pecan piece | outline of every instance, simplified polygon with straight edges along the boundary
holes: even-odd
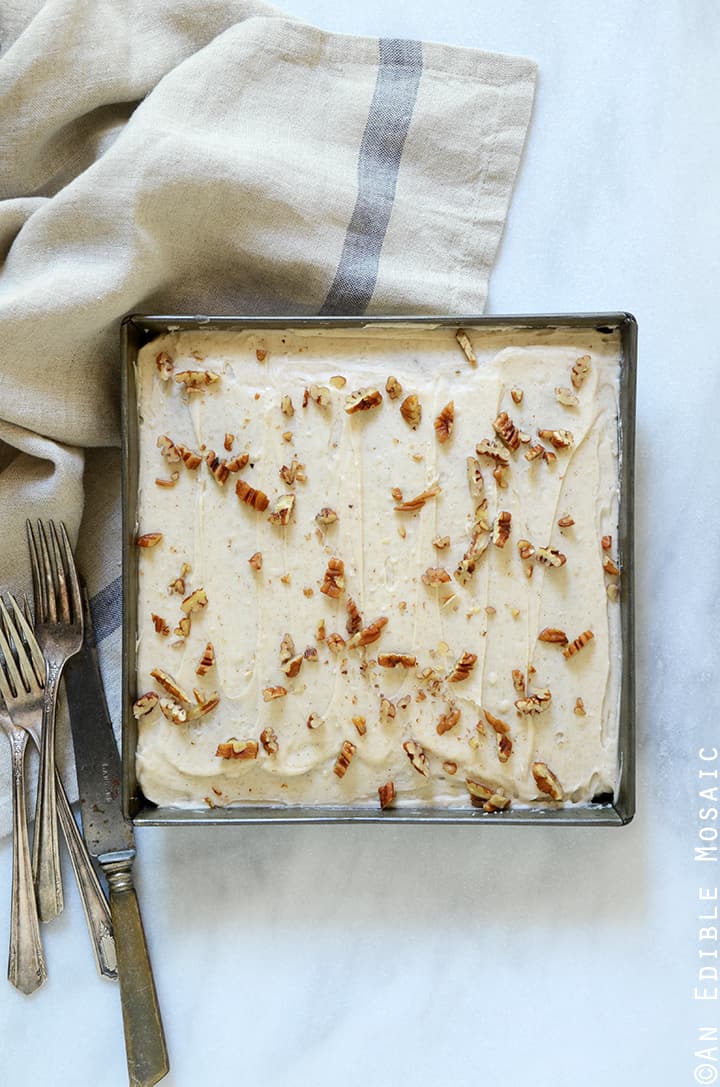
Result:
[[[604,535],[601,540],[601,544],[602,550],[607,551],[611,550],[612,544],[612,535]]]
[[[168,721],[176,725],[181,725],[187,723],[188,717],[188,712],[186,707],[181,705],[172,698],[161,697],[159,700],[159,706],[161,711]]]
[[[408,668],[417,666],[417,658],[413,655],[397,653],[384,653],[378,655],[377,662],[380,667],[393,668],[400,666]]]
[[[327,635],[326,642],[328,648],[334,655],[338,656],[346,646],[345,640],[339,633],[332,633]]]
[[[382,401],[382,395],[377,388],[363,388],[353,392],[346,397],[344,410],[348,414],[352,414],[369,410],[380,405]]]
[[[527,539],[520,539],[517,544],[519,553],[521,559],[526,560],[533,558],[535,554],[535,548]]]
[[[324,507],[315,515],[315,519],[318,524],[324,527],[330,526],[338,521],[338,516],[335,511],[328,507]]]
[[[174,379],[176,383],[185,385],[187,391],[195,391],[200,389],[204,386],[210,386],[220,381],[220,375],[210,370],[205,371],[195,370],[185,370],[177,373]]]
[[[524,673],[518,669],[512,669],[512,676],[513,684],[515,691],[519,694],[524,695],[526,690],[525,679]]]
[[[428,567],[422,575],[421,579],[424,584],[430,587],[436,587],[451,581],[451,576],[445,569],[437,567]]]
[[[194,612],[202,609],[207,606],[208,600],[206,592],[203,588],[197,588],[187,597],[181,603],[181,610],[188,616]]]
[[[459,722],[461,715],[460,709],[453,705],[450,705],[446,713],[442,714],[436,726],[436,731],[440,736],[449,731]]]
[[[385,387],[390,399],[394,400],[402,396],[403,389],[399,381],[393,376],[388,376]]]
[[[409,394],[403,401],[400,407],[400,411],[403,418],[411,429],[416,429],[421,422],[422,412],[422,408],[419,400],[416,394]]]
[[[557,523],[560,528],[565,528],[572,527],[575,523],[574,519],[568,515],[565,515],[559,519]]]
[[[548,688],[532,693],[523,698],[514,701],[518,712],[522,715],[536,715],[546,710],[551,702],[551,693]]]
[[[590,355],[584,355],[577,359],[571,368],[571,381],[574,388],[579,389],[583,383],[591,368],[591,359]]]
[[[156,444],[165,460],[169,463],[180,463],[181,459],[181,452],[179,447],[175,445],[167,435],[162,435],[157,438]]]
[[[488,723],[494,730],[496,734],[506,736],[509,732],[509,725],[501,719],[495,716],[486,709],[482,710]],[[481,722],[478,723],[480,726]]]
[[[136,544],[138,547],[146,549],[156,547],[163,539],[163,533],[157,532],[152,532],[141,535],[136,538]]]
[[[497,734],[496,738],[497,746],[497,752],[499,761],[503,763],[507,762],[512,753],[512,742],[509,736],[502,734]]]
[[[456,339],[471,366],[475,367],[477,364],[477,359],[470,340],[465,330],[460,327],[455,334]]]
[[[163,636],[169,635],[170,631],[169,626],[164,618],[154,613],[151,613],[151,617],[155,631]]]
[[[235,434],[230,432],[226,432],[224,436],[224,440],[223,445],[226,452],[230,452],[232,448],[235,438]]]
[[[529,462],[533,461],[544,456],[546,452],[545,448],[540,444],[531,444],[524,454],[523,453],[525,459]]]
[[[443,408],[434,421],[434,427],[437,439],[442,444],[446,443],[452,435],[454,424],[454,401],[450,401]]]
[[[571,389],[564,387],[555,387],[555,398],[558,403],[566,407],[577,407],[579,403],[579,398]]]
[[[266,510],[269,503],[269,498],[265,493],[252,487],[245,481],[241,479],[236,482],[236,493],[240,501],[250,506],[254,509],[260,512]]]
[[[549,627],[545,627],[538,635],[538,640],[548,643],[558,644],[565,646],[568,642],[568,637],[561,629]]]
[[[348,596],[346,602],[346,607],[348,614],[348,618],[346,624],[346,629],[349,634],[354,634],[362,629],[362,616],[355,602],[352,597]]]
[[[606,555],[603,560],[603,569],[608,575],[615,576],[619,575],[620,571],[617,565],[610,557]]]
[[[422,746],[413,740],[405,741],[402,746],[408,757],[414,769],[424,777],[429,778],[430,774],[430,769],[428,761]]]
[[[155,478],[155,484],[162,488],[171,488],[175,486],[179,478],[179,472],[173,471],[169,479],[161,478]]]
[[[492,533],[492,542],[498,548],[503,548],[509,539],[511,527],[512,516],[510,512],[506,511],[500,511],[497,516],[494,523]]]
[[[292,417],[294,414],[294,408],[292,400],[289,395],[283,395],[281,399],[281,412],[287,417]]]
[[[381,695],[380,702],[379,718],[382,725],[387,725],[396,717],[396,708],[392,701],[384,695]]]
[[[248,562],[254,570],[258,571],[262,570],[263,560],[262,552],[256,551],[248,560]]]
[[[230,740],[224,743],[218,744],[215,754],[216,756],[224,759],[251,760],[257,758],[259,747],[257,741],[239,741],[232,737]]]
[[[366,721],[366,717],[359,715],[352,717],[352,721],[359,735],[363,736],[367,733]]]
[[[492,439],[484,439],[476,445],[476,454],[479,456],[485,456],[494,461],[498,465],[504,467],[508,466],[509,462],[508,455],[499,443]]]
[[[215,663],[215,653],[213,644],[208,642],[198,665],[196,669],[196,674],[203,677]]]
[[[395,511],[400,512],[414,512],[422,508],[428,500],[435,497],[440,493],[441,489],[437,483],[422,492],[410,500],[400,501],[394,506]]]
[[[473,779],[468,778],[466,781],[466,787],[472,799],[480,801],[488,801],[494,792],[493,788],[486,785]]]
[[[456,774],[458,767],[456,762],[452,760],[445,760],[442,765],[443,770],[448,774],[452,776],[452,775]]]
[[[205,455],[205,460],[214,479],[222,486],[229,476],[229,468],[226,460],[219,458],[213,449],[209,449]]]
[[[292,493],[283,495],[276,500],[273,510],[270,514],[267,519],[270,524],[284,527],[288,525],[292,514],[295,502],[295,495]]]
[[[328,564],[320,590],[324,594],[336,599],[340,596],[345,587],[344,576],[344,561],[335,557],[330,557]]]
[[[309,729],[313,730],[319,727],[323,724],[323,719],[317,713],[311,712],[307,719],[306,723],[308,728]]]
[[[447,682],[461,682],[467,679],[474,668],[477,660],[477,656],[469,652],[464,652],[461,657],[457,660],[451,672],[447,677]]]
[[[264,749],[268,755],[274,755],[278,753],[279,749],[278,737],[274,730],[268,727],[261,731],[260,740]]]
[[[261,348],[257,348],[255,352],[257,361],[261,363],[265,362],[268,353],[266,349]]]
[[[283,465],[279,470],[279,474],[284,483],[292,487],[296,481],[300,482],[306,482],[305,466],[294,456],[290,465]]]
[[[538,547],[534,554],[535,561],[545,566],[558,568],[564,566],[567,561],[566,555],[553,548]]]
[[[333,771],[338,778],[344,777],[356,752],[356,746],[350,741],[347,740],[343,742],[340,752],[337,757]]]
[[[578,716],[586,716],[586,711],[584,705],[583,699],[578,696],[576,700],[573,712]]]
[[[293,656],[282,664],[282,672],[289,678],[295,678],[298,674],[305,658],[304,653],[301,653]]]
[[[546,763],[537,761],[532,763],[531,769],[535,781],[539,790],[543,793],[549,796],[554,800],[559,801],[563,799],[563,790],[556,776]]]
[[[275,686],[270,686],[263,689],[263,700],[266,702],[270,702],[286,696],[287,692],[286,688],[277,685]]]
[[[450,546],[451,541],[449,536],[435,536],[432,541],[432,546],[438,550],[443,550]]]
[[[512,388],[510,392],[511,392],[511,397],[514,403],[518,405],[522,402],[524,394],[522,389],[516,388]]]
[[[388,623],[388,617],[380,616],[370,624],[353,635],[348,642],[348,648],[353,649],[371,644],[379,638],[383,629]]]
[[[160,669],[153,669],[150,674],[166,691],[172,698],[187,705],[191,705],[191,699],[172,676]]]
[[[184,616],[179,619],[177,627],[172,632],[181,638],[187,638],[189,635],[191,627],[191,620],[189,616]]]
[[[394,802],[396,794],[394,782],[390,781],[380,786],[378,790],[380,809],[384,810]]]
[[[485,488],[480,463],[475,457],[469,456],[466,460],[466,465],[467,477],[470,495],[473,498],[481,498]]]
[[[160,377],[163,381],[167,381],[171,377],[174,367],[174,363],[172,357],[165,351],[160,351],[155,358],[156,367]]]
[[[574,439],[572,432],[562,429],[538,429],[538,436],[542,439],[551,443],[555,449],[568,448],[573,445]]]
[[[516,451],[520,443],[519,433],[517,428],[506,411],[499,413],[493,423],[493,429],[505,446],[511,451]]]
[[[567,659],[571,658],[579,652],[595,637],[591,630],[587,629],[580,634],[574,641],[567,645],[563,652],[563,656]]]
[[[323,386],[313,384],[307,391],[310,398],[320,407],[324,409],[329,407],[331,403],[331,395],[330,390]],[[306,406],[304,401],[303,406]]]
[[[158,695],[154,692],[147,692],[137,698],[133,704],[132,710],[135,719],[139,719],[152,711],[158,703],[159,699]]]
[[[498,792],[494,792],[490,798],[482,805],[483,811],[490,813],[504,810],[508,808],[511,802],[510,798]]]

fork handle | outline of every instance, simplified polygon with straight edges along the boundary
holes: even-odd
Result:
[[[72,812],[68,798],[56,767],[55,772],[58,816],[70,857],[82,903],[98,969],[101,974],[112,979],[117,979],[117,964],[110,909],[92,865],[88,851]]]
[[[59,853],[55,783],[55,720],[58,689],[62,666],[48,659],[46,665],[38,788],[35,818],[35,830],[33,842],[33,873],[40,920],[47,923],[63,911],[63,897]]]
[[[47,973],[40,933],[33,881],[28,834],[24,782],[24,763],[27,734],[13,731],[10,737],[12,756],[13,798],[13,862],[8,980],[18,989],[29,996],[46,981]]]

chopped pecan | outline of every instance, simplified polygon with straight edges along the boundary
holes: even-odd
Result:
[[[353,635],[348,642],[348,648],[353,649],[371,644],[379,638],[383,629],[388,623],[388,617],[380,616],[370,624]]]
[[[364,716],[359,715],[352,717],[352,721],[359,735],[363,736],[367,733],[366,720]]]
[[[159,706],[161,711],[168,721],[176,725],[181,725],[187,723],[188,717],[188,711],[186,707],[178,703],[172,698],[161,697],[159,700]]]
[[[356,752],[356,746],[350,741],[346,740],[343,743],[339,754],[332,770],[339,779],[344,777]]]
[[[278,753],[279,749],[278,737],[274,730],[268,727],[261,731],[260,740],[264,749],[268,755],[274,755]]]
[[[489,543],[489,536],[485,533],[481,533],[475,532],[469,548],[463,556],[455,571],[455,576],[459,583],[464,585],[468,582],[474,573],[477,563],[487,548]]]
[[[162,435],[157,438],[156,444],[165,460],[169,463],[180,463],[181,459],[181,452],[179,447],[166,435]]]
[[[527,539],[520,539],[517,544],[519,553],[521,559],[526,560],[531,559],[535,554],[535,548]]]
[[[390,399],[394,400],[402,396],[403,389],[401,383],[392,375],[387,378],[385,387]]]
[[[282,672],[289,678],[295,678],[298,674],[305,658],[304,653],[300,653],[292,657],[282,665]]]
[[[378,790],[379,800],[381,810],[384,810],[394,802],[396,794],[394,783],[395,782],[391,781],[380,786]]]
[[[410,705],[412,700],[410,695],[406,694],[397,700],[396,704],[398,709],[403,710],[407,709]]]
[[[257,348],[255,352],[257,361],[261,363],[265,362],[268,353],[266,349],[261,348]]]
[[[450,705],[446,713],[442,714],[436,726],[436,731],[440,736],[449,731],[457,724],[461,716],[461,710],[454,705]]]
[[[555,387],[555,398],[557,402],[563,406],[570,407],[577,407],[579,403],[579,398],[571,389],[564,387]]]
[[[363,388],[353,392],[346,397],[345,404],[345,413],[350,414],[366,411],[378,406],[382,403],[382,395],[377,388]]]
[[[320,385],[314,384],[309,387],[308,393],[311,399],[320,407],[324,409],[329,407],[331,403],[331,394],[329,389]]]
[[[531,462],[537,459],[545,456],[546,450],[541,444],[531,444],[524,454],[524,458],[528,461]]]
[[[507,469],[500,465],[496,465],[492,473],[497,485],[501,489],[506,489],[508,485],[505,474]]]
[[[432,541],[433,547],[438,550],[443,550],[450,546],[451,541],[449,536],[435,536]]]
[[[277,525],[283,527],[287,526],[290,520],[293,510],[295,502],[295,495],[292,493],[281,495],[276,501],[273,510],[270,514],[267,519],[270,524]]]
[[[163,381],[167,381],[171,377],[174,367],[174,363],[172,357],[165,351],[160,351],[155,358],[156,367],[160,377]]]
[[[493,429],[505,446],[511,451],[515,451],[519,446],[520,442],[518,430],[506,411],[502,411],[496,418],[493,423]]]
[[[587,629],[580,634],[574,641],[567,645],[563,652],[563,656],[567,659],[571,658],[579,652],[595,637],[591,630]]]
[[[559,519],[557,523],[559,528],[567,528],[572,527],[575,523],[574,519],[568,515],[564,515]]]
[[[254,570],[258,571],[262,570],[263,560],[262,552],[256,551],[248,560],[248,562]]]
[[[296,653],[294,640],[289,633],[285,633],[281,640],[279,653],[281,666],[285,664],[296,655]]]
[[[317,663],[319,659],[317,649],[313,646],[307,646],[303,653],[303,657],[307,662],[312,663]]]
[[[136,538],[136,544],[138,547],[146,549],[156,547],[163,539],[163,533],[157,532],[152,532],[141,535]]]
[[[179,619],[177,627],[173,629],[174,634],[181,638],[187,638],[189,635],[191,627],[191,620],[189,616],[184,616]]]
[[[555,449],[568,448],[573,445],[574,439],[572,432],[562,429],[538,429],[538,436],[542,439],[551,443]]]
[[[341,375],[333,375],[329,380],[331,385],[336,388],[340,389],[345,387],[347,383],[347,379]]]
[[[316,639],[319,643],[325,641],[326,637],[326,630],[325,621],[322,619],[318,621],[316,631]]]
[[[396,708],[392,701],[384,695],[381,694],[379,716],[381,724],[386,725],[396,717]]]
[[[543,565],[556,568],[564,566],[567,561],[566,556],[557,550],[552,548],[539,547],[535,550],[534,557],[535,561]]]
[[[443,770],[448,774],[452,776],[457,773],[458,766],[456,762],[452,760],[445,760],[442,765]]]
[[[512,675],[513,685],[516,692],[524,696],[526,689],[524,673],[518,669],[512,669]]]
[[[334,510],[328,507],[324,507],[316,514],[315,519],[318,524],[324,527],[331,525],[337,522],[338,516]]]
[[[206,674],[215,663],[215,653],[213,644],[208,642],[198,665],[196,669],[196,674],[202,676]]]
[[[541,792],[549,796],[554,800],[559,801],[563,799],[563,790],[556,776],[546,763],[537,761],[532,763],[531,770],[538,788]]]
[[[497,744],[498,760],[503,763],[507,762],[512,753],[512,741],[509,736],[502,734],[498,734],[496,738]]]
[[[441,489],[437,483],[422,492],[410,500],[400,501],[394,506],[395,511],[402,512],[414,512],[422,508],[428,500],[435,497],[440,493]]]
[[[152,613],[151,616],[155,631],[163,636],[167,636],[170,632],[170,628],[165,619],[157,614]]]
[[[346,629],[349,634],[354,634],[362,629],[362,616],[355,602],[352,597],[348,596],[346,602],[346,606],[348,617],[346,624]]]
[[[223,445],[226,452],[230,452],[232,448],[235,438],[234,434],[230,432],[226,432],[224,436],[224,440]]]
[[[522,402],[524,394],[522,389],[516,388],[511,388],[511,397],[514,403],[518,405]]]
[[[203,456],[183,446],[179,446],[180,455],[185,467],[189,470],[196,470],[203,461]]]
[[[492,533],[492,541],[495,546],[499,548],[503,548],[507,542],[510,535],[512,515],[507,511],[500,511],[495,520]]]
[[[220,701],[218,697],[214,696],[209,699],[201,702],[197,708],[192,712],[191,716],[205,716],[215,708],[216,708]]]
[[[287,696],[287,691],[284,687],[275,685],[277,686],[271,686],[263,689],[263,701],[268,702]]]
[[[278,472],[282,480],[289,486],[294,485],[296,481],[301,482],[306,482],[306,476],[305,467],[294,455],[290,465],[283,465]]]
[[[244,480],[241,479],[236,482],[236,493],[238,498],[244,503],[261,512],[267,509],[269,502],[268,496],[263,492],[252,487]]]
[[[589,373],[591,368],[591,359],[590,355],[584,355],[577,359],[571,368],[571,380],[572,384],[576,389],[580,388],[586,377]]]
[[[323,719],[317,713],[311,712],[308,717],[306,722],[308,729],[314,730],[319,727],[323,724]]]
[[[205,371],[195,370],[187,370],[176,373],[174,380],[179,384],[184,384],[188,391],[200,390],[203,386],[210,386],[220,381],[220,375],[210,370]]]
[[[326,643],[329,650],[335,655],[339,655],[346,646],[345,640],[339,633],[330,633],[326,639]]]
[[[612,535],[604,535],[601,540],[601,544],[602,550],[607,551],[611,550],[612,544]]]
[[[479,456],[485,456],[492,460],[497,464],[504,467],[508,466],[509,462],[508,455],[501,445],[496,441],[492,439],[484,439],[476,445],[476,454]]]
[[[456,339],[471,366],[475,367],[477,364],[477,359],[470,340],[465,330],[460,327],[455,334]]]
[[[512,799],[498,792],[494,792],[490,798],[482,805],[483,810],[488,813],[500,811],[507,809],[510,805]]]
[[[181,610],[187,615],[206,607],[208,602],[207,594],[203,588],[197,588],[187,597],[181,602]]]
[[[451,576],[445,569],[437,567],[428,567],[422,575],[421,579],[424,584],[430,587],[436,587],[451,581]]]
[[[218,484],[223,485],[229,476],[229,470],[227,461],[218,457],[213,449],[209,449],[205,455],[205,460],[212,475]]]
[[[586,711],[584,705],[583,699],[578,696],[576,700],[573,712],[578,716],[586,716]]]
[[[132,707],[134,719],[139,719],[152,711],[158,703],[158,695],[154,692],[147,692],[136,699]]]
[[[466,680],[474,668],[477,660],[477,655],[469,652],[464,652],[456,662],[452,670],[447,677],[447,682],[461,682]]]
[[[292,400],[289,395],[283,395],[281,399],[281,412],[287,417],[292,417],[294,414],[294,408]]]
[[[454,424],[454,401],[449,401],[441,411],[436,418],[434,422],[434,427],[437,439],[442,444],[446,443],[452,435]]]
[[[430,769],[428,761],[423,748],[420,744],[413,740],[409,740],[404,742],[402,746],[415,770],[423,776],[429,779],[430,773]]]
[[[474,457],[470,456],[466,458],[466,468],[469,490],[471,498],[481,498],[485,489],[480,462]]]
[[[166,691],[172,698],[187,705],[191,705],[191,699],[172,676],[160,669],[153,669],[150,674]]]
[[[473,779],[468,778],[466,781],[466,787],[472,798],[482,801],[488,801],[494,792],[493,788],[486,785]]]
[[[549,465],[553,464],[557,461],[557,457],[555,453],[551,450],[543,449],[543,459],[545,463]]]
[[[344,561],[335,557],[330,557],[328,564],[320,590],[323,593],[333,598],[339,598],[345,586],[344,577]]]
[[[617,565],[610,557],[606,555],[603,560],[603,569],[608,575],[615,576],[619,575],[620,571]]]
[[[171,488],[175,486],[179,478],[179,472],[173,471],[169,479],[161,478],[155,478],[155,484],[162,488]]]
[[[224,743],[218,744],[215,754],[216,756],[224,759],[251,760],[256,759],[258,754],[259,746],[256,741],[239,741],[232,737],[230,740]]]
[[[486,709],[482,710],[488,723],[498,735],[507,735],[509,732],[509,725],[501,719],[495,716]],[[478,727],[482,724],[479,721]]]
[[[422,412],[422,408],[419,400],[416,394],[409,394],[402,402],[400,408],[401,415],[405,421],[412,429],[416,429],[421,422]]]
[[[541,630],[537,639],[543,642],[564,645],[568,644],[568,638],[565,632],[558,628],[546,627]]]
[[[544,711],[548,708],[551,701],[551,693],[548,688],[543,690],[530,693],[523,698],[516,700],[514,703],[519,714],[526,715],[536,715]]]
[[[378,655],[377,662],[380,667],[393,668],[400,666],[408,668],[417,666],[417,658],[413,655],[397,653],[383,653]]]

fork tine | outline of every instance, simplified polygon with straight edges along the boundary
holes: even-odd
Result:
[[[57,612],[54,588],[54,571],[52,565],[43,523],[39,519],[38,528],[44,585],[45,621],[53,624],[57,623]]]
[[[53,554],[53,563],[56,574],[56,580],[55,584],[58,609],[59,613],[58,620],[65,623],[70,623],[71,619],[64,562],[57,530],[54,522],[50,520],[49,525],[50,535]]]
[[[28,518],[26,525],[27,539],[31,564],[35,618],[36,622],[44,622],[47,614],[43,593],[43,582],[40,571],[39,553],[32,524]]]
[[[77,570],[72,549],[64,523],[60,521],[60,537],[69,579],[73,616],[73,622],[82,624],[84,616],[83,603]]]
[[[14,613],[16,629],[18,628],[23,637],[25,645],[29,652],[37,682],[40,686],[44,686],[45,670],[45,661],[34,634],[31,624],[21,610],[13,594],[7,593]],[[26,596],[25,598],[25,607],[29,608]],[[30,677],[27,682],[32,685],[32,678]]]
[[[11,687],[14,687],[14,695],[11,693],[11,698],[25,692],[26,688],[10,645],[9,639],[14,631],[10,617],[1,598],[0,599],[0,614],[2,618],[0,633],[0,647],[5,663],[5,674]],[[3,689],[3,697],[8,697]]]
[[[14,647],[14,661],[21,675],[24,689],[29,691],[37,684],[32,663],[26,647],[19,630],[13,619],[9,615],[6,602],[0,596],[0,610],[2,617],[4,631],[7,637],[12,639]]]

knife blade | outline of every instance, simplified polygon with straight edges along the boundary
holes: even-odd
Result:
[[[104,691],[87,591],[82,587],[85,635],[82,651],[67,665],[65,678],[77,772],[83,830],[90,854],[98,861],[107,879],[116,948],[128,1071],[131,1087],[151,1087],[169,1072],[169,1063],[159,1005],[139,907],[132,879],[132,866],[135,855],[134,833],[131,824],[123,817],[121,803],[121,765]]]

